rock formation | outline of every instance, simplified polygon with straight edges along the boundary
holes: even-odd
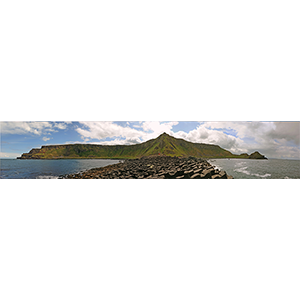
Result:
[[[137,159],[125,160],[124,162],[100,168],[96,168],[83,172],[62,176],[59,178],[74,179],[230,179],[234,177],[228,175],[225,171],[216,169],[205,160],[193,157],[184,158],[159,155],[161,156],[150,156]]]

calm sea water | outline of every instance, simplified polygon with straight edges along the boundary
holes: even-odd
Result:
[[[84,171],[92,168],[101,167],[119,162],[119,160],[88,159],[47,160],[28,160],[6,159],[0,159],[0,178],[4,179],[9,178],[13,178],[18,179],[23,178],[34,179],[32,178],[44,179],[51,178],[55,179],[62,175]],[[260,160],[238,159],[213,159],[208,161],[217,168],[225,170],[230,175],[237,179],[239,178],[268,179],[279,179],[300,178],[300,160],[284,160],[278,159]]]
[[[219,169],[223,169],[230,175],[237,179],[247,178],[252,179],[291,179],[300,178],[300,160],[271,159],[265,160],[238,159],[237,159],[213,159],[208,161],[214,166]]]
[[[85,159],[47,160],[28,160],[6,159],[0,159],[0,178],[3,179],[10,178],[21,179],[25,178],[30,179],[38,178],[39,179],[53,179],[57,178],[61,175],[76,173],[87,170],[92,168],[103,167],[111,164],[115,164],[119,162],[119,160],[91,159]]]

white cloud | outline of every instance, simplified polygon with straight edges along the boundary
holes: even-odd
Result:
[[[51,139],[47,137],[43,137],[42,140],[47,141]]]
[[[51,123],[49,122],[1,122],[1,130],[2,134],[26,134],[31,133],[36,135],[40,135],[44,132],[50,132],[54,130]]]
[[[143,122],[142,126],[143,130],[147,132],[148,133],[144,139],[144,140],[148,140],[156,137],[164,132],[168,133],[169,134],[174,135],[173,130],[172,132],[172,127],[178,124],[178,122],[177,121],[169,122],[149,121],[145,121],[147,122]]]
[[[230,151],[234,153],[239,153],[246,152],[247,148],[245,147],[245,143],[240,138],[224,133],[225,132],[215,130],[210,128],[210,126],[206,126],[206,124],[202,124],[195,129],[187,133],[182,131],[177,132],[173,135],[178,138],[182,138],[191,142],[198,143],[215,144]]]
[[[268,157],[287,158],[300,158],[300,150],[299,139],[300,131],[300,122],[253,122],[238,121],[234,122],[205,122],[193,130],[188,133],[182,132],[175,133],[175,137],[183,138],[192,142],[216,144],[234,153],[240,154],[244,152],[251,153],[254,151],[259,151]],[[235,136],[226,134],[226,132],[232,130]]]
[[[99,140],[107,138],[118,138],[111,141],[100,142],[103,144],[131,144],[146,141],[150,139],[155,138],[160,134],[164,132],[168,133],[173,134],[171,130],[174,125],[178,124],[178,122],[142,122],[140,127],[144,131],[133,128],[128,126],[124,127],[113,122],[107,121],[101,122],[78,122],[84,127],[82,128],[78,127],[76,130],[81,136],[84,141],[87,141],[91,139],[97,139]]]
[[[111,141],[98,142],[98,144],[105,145],[126,145],[137,144],[142,142],[142,140],[138,138],[136,139],[121,139],[117,138]]]
[[[19,153],[14,153],[4,152],[0,152],[0,158],[15,158],[21,156],[21,154]]]
[[[55,128],[63,130],[67,128],[67,124],[72,123],[70,122],[56,122],[56,124],[55,122],[53,126],[55,127]]]
[[[274,122],[275,127],[269,132],[268,136],[274,139],[281,140],[290,141],[299,146],[300,146],[300,122]]]
[[[104,141],[94,142],[93,140],[92,144],[107,145],[126,145],[135,144],[143,142],[142,140],[138,139],[126,139],[116,138],[110,141]],[[63,144],[91,144],[91,142],[86,140],[84,141],[67,141]]]
[[[1,122],[1,133],[4,134],[32,134],[37,135],[48,134],[57,130],[55,129],[65,129],[67,125],[63,122],[55,122],[57,123],[49,122],[38,122],[33,121],[35,122]]]
[[[98,139],[99,140],[104,139],[108,137],[122,137],[134,139],[139,138],[142,134],[143,136],[143,132],[137,130],[129,127],[124,127],[112,122],[108,121],[104,121],[100,122],[78,122],[84,126],[84,128],[82,128],[78,127],[76,130],[81,136],[84,140],[94,139]]]

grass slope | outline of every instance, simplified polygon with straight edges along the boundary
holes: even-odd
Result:
[[[181,156],[190,156],[208,158],[242,158],[242,156],[233,154],[217,145],[213,145],[200,143],[193,143],[182,139],[178,139],[163,133],[158,137],[143,143],[132,145],[111,145],[79,144],[60,145],[44,146],[40,149],[33,149],[28,153],[23,153],[22,158],[56,159],[61,158],[114,158],[123,159],[136,158],[144,156],[156,155]]]

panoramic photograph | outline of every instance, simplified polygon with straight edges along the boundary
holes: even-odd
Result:
[[[168,121],[85,121],[35,122],[1,122],[1,164],[0,179],[7,179],[293,179],[300,178],[300,159],[299,134],[300,122],[250,122]]]
[[[0,242],[0,300],[127,300],[249,300],[300,300],[300,243],[299,239],[300,215],[299,187],[300,179],[300,122],[298,106],[300,95],[300,38],[300,1],[172,1],[168,0],[150,1],[69,1],[18,1],[1,1],[0,94]],[[224,182],[208,179],[229,179]]]

